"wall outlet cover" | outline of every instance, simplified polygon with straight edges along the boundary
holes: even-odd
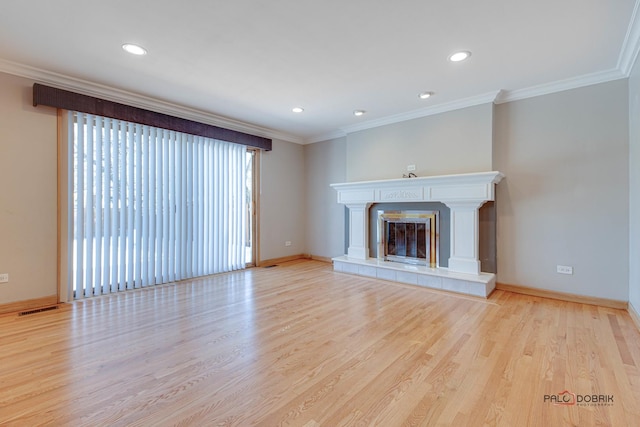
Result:
[[[572,275],[573,273],[573,267],[569,266],[559,265],[557,265],[557,273],[562,274]]]

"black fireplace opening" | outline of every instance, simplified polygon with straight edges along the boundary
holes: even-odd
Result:
[[[426,224],[422,223],[404,223],[388,222],[385,232],[388,238],[387,243],[387,254],[395,256],[415,258],[426,260],[427,254],[427,233]]]

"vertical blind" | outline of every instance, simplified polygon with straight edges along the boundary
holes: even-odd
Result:
[[[245,146],[212,139],[89,114],[74,113],[68,115],[69,153],[69,210],[70,250],[72,271],[68,279],[76,299],[245,268]]]

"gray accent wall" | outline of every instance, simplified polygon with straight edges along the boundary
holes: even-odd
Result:
[[[407,165],[416,165],[415,173],[419,176],[491,171],[493,104],[485,104],[352,133],[346,136],[305,146],[305,163],[307,179],[307,253],[326,258],[344,255],[346,251],[345,247],[346,209],[337,203],[337,193],[328,184],[335,183],[398,178],[407,173]]]
[[[497,273],[497,219],[496,202],[489,201],[485,203],[479,210],[479,257],[481,264],[481,272]]]
[[[635,169],[630,176],[630,164],[640,164],[640,120],[632,118],[629,124],[629,101],[632,115],[640,117],[637,99],[640,93],[640,72],[636,69],[631,80],[624,79],[497,105],[488,104],[351,133],[338,143],[346,145],[345,179],[339,182],[400,178],[409,164],[415,164],[419,176],[499,170],[507,176],[497,187],[497,201],[481,213],[481,227],[496,232],[495,247],[480,248],[484,271],[496,270],[498,283],[627,302],[631,293],[634,306],[640,309],[639,232],[637,224],[630,225],[630,218],[640,217],[640,181]],[[323,142],[317,147],[306,146],[306,161],[321,163],[330,158],[337,168],[344,167],[334,150],[330,156],[331,143]],[[324,212],[337,218],[324,218],[325,222],[345,223],[344,208]],[[316,230],[307,241],[312,255],[322,233]],[[573,266],[574,275],[561,275],[556,272],[556,265]],[[492,270],[485,269],[485,253],[497,253]],[[344,255],[344,247],[337,244],[322,256]],[[323,203],[310,193],[309,207]],[[307,171],[312,181],[319,167]],[[333,194],[325,200],[335,200],[335,190]]]
[[[305,146],[305,168],[307,179],[307,206],[306,227],[308,239],[307,244],[307,252],[312,255],[327,258],[343,255],[345,251],[345,206],[337,203],[337,192],[329,185],[333,183],[346,182],[346,137]]]
[[[449,112],[388,125],[352,133],[347,136],[347,156],[346,173],[348,182],[400,178],[407,173],[407,165],[416,165],[416,176],[427,176],[473,172],[492,171],[492,104],[485,104]]]
[[[640,314],[640,62],[637,60],[629,80],[629,216],[630,220],[629,225],[629,302],[635,312]]]
[[[629,268],[629,166],[627,79],[497,105],[495,113],[494,168],[507,176],[497,187],[498,282],[600,298],[626,301],[628,297]],[[572,266],[574,275],[565,275],[556,273],[556,265]]]

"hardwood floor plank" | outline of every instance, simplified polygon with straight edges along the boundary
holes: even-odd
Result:
[[[111,426],[330,426],[541,426],[640,425],[640,334],[629,315],[622,310],[511,293],[499,289],[487,300],[334,272],[327,263],[299,259],[270,269],[258,268],[84,300],[30,316],[0,316],[0,425]],[[583,401],[561,406],[549,399],[567,390]],[[591,395],[613,396],[611,404],[591,403]]]

